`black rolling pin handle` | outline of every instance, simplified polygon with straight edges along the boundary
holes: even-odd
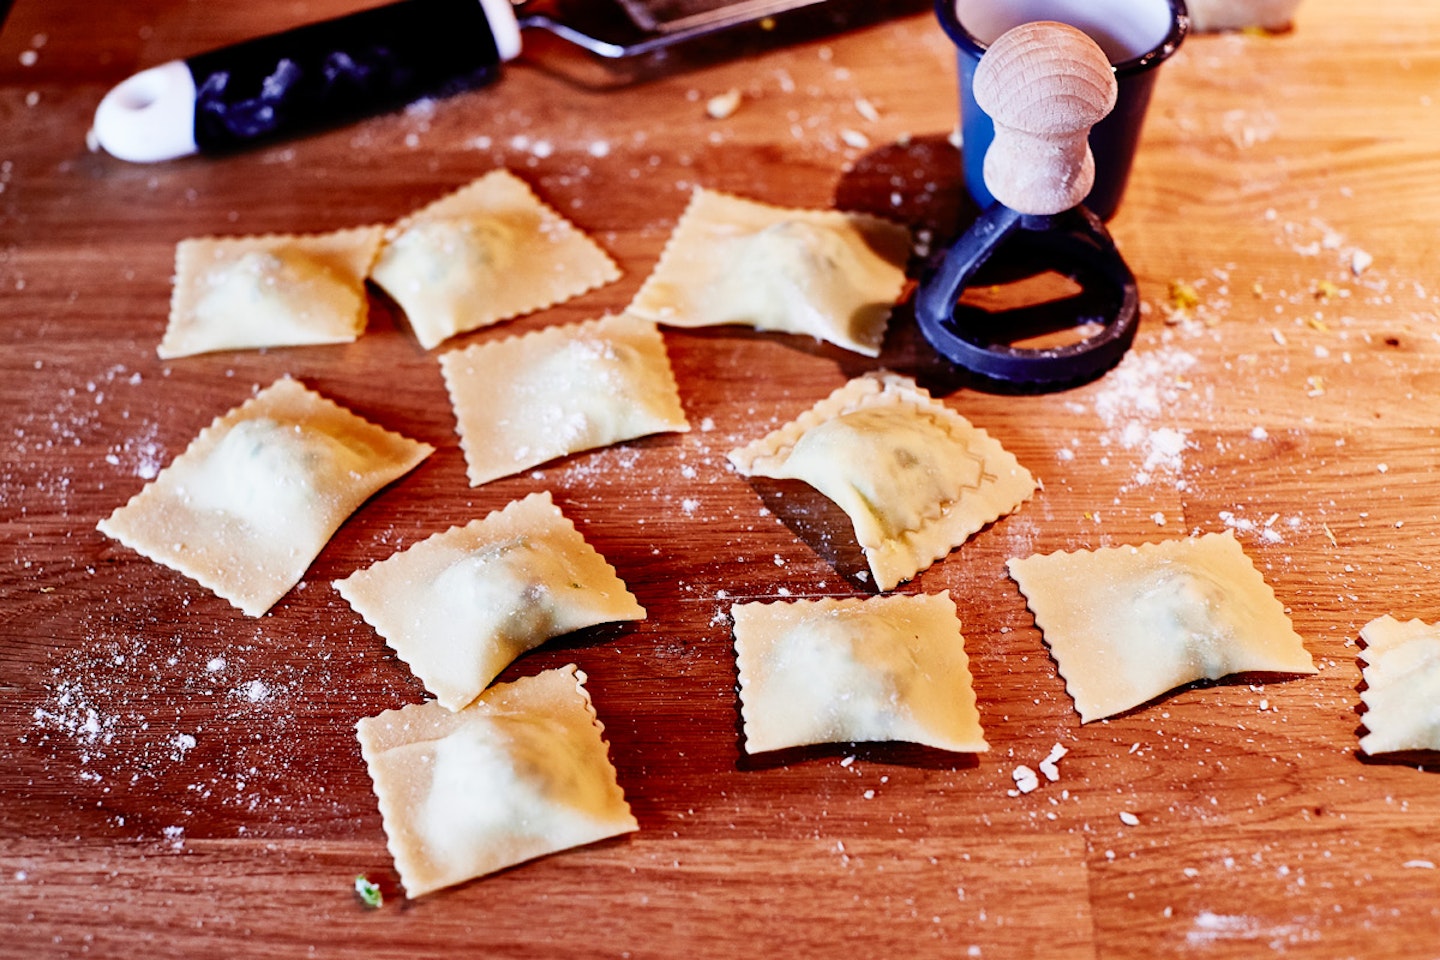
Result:
[[[194,141],[201,152],[228,151],[263,141],[294,136],[390,110],[426,96],[438,96],[491,82],[497,75],[502,57],[482,0],[401,0],[383,6],[251,40],[185,59],[195,83]]]

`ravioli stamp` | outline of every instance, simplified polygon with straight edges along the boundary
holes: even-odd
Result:
[[[627,310],[665,326],[690,327],[738,324],[762,330],[807,335],[868,356],[879,356],[890,312],[902,293],[911,242],[907,228],[872,216],[838,211],[781,208],[697,187],[658,264]]]
[[[293,587],[344,520],[378,490],[410,471],[434,450],[427,444],[413,441],[368,422],[286,377],[213,422],[155,479],[98,525],[98,530],[126,546],[193,579],[250,616],[261,616]]]
[[[434,536],[333,584],[347,602],[372,625],[445,708],[457,711],[470,703],[517,657],[553,637],[604,622],[644,619],[646,613],[603,557],[591,547],[545,492],[531,495],[485,517]]]
[[[1368,732],[1360,739],[1360,748],[1369,755],[1411,750],[1440,750],[1440,623],[1425,623],[1417,619],[1401,622],[1388,615],[1369,621],[1360,632],[1366,644],[1360,655],[1364,664],[1362,674],[1366,687],[1360,696],[1367,709],[1361,718]]]
[[[588,692],[584,687],[585,674],[572,665],[490,688],[467,708],[455,713],[433,700],[359,720],[357,734],[379,804],[388,845],[408,898],[412,898],[542,856],[638,830],[622,791]]]
[[[176,250],[176,272],[167,327],[157,352],[163,360],[216,351],[353,342],[363,333],[369,311],[364,281],[379,251],[384,228],[377,226],[312,235],[276,235],[224,238],[194,238],[181,241]]]
[[[549,327],[520,336],[475,345],[443,354],[439,363],[453,405],[470,483],[474,487],[564,456],[660,432],[684,432],[689,430],[661,335],[652,323],[622,314],[578,324]]]
[[[986,751],[956,608],[947,591],[933,595],[743,603],[732,606],[746,752],[754,753],[812,744],[863,741],[905,741],[951,751],[972,752]]]
[[[391,228],[370,276],[404,311],[419,342],[427,350],[456,335],[552,306],[619,279],[621,273],[607,254],[580,229],[536,197],[527,184],[506,169],[497,169],[405,218]]]
[[[1125,712],[1186,683],[1246,672],[1313,674],[1317,670],[1274,593],[1229,531],[1195,538],[1008,560],[1009,571],[1024,594],[1084,723]]]
[[[886,591],[921,572],[991,522],[1014,511],[1036,488],[1034,478],[996,441],[903,376],[886,374],[857,377],[790,423],[727,456],[742,475],[805,481],[837,504],[849,516],[878,587]]]

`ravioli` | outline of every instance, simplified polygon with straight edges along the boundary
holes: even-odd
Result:
[[[523,181],[505,169],[497,169],[405,218],[390,230],[370,276],[403,310],[420,345],[429,349],[454,336],[554,305],[620,278],[620,272],[607,254],[574,225],[537,198]]]
[[[1190,539],[1008,560],[1008,568],[1028,602],[1084,723],[1127,711],[1183,684],[1245,672],[1312,674],[1317,670],[1272,590],[1228,531]]]
[[[1256,29],[1275,31],[1283,30],[1291,25],[1299,0],[1188,0],[1187,7],[1191,20],[1191,29],[1197,32],[1215,32],[1231,30]]]
[[[373,626],[444,707],[457,711],[470,703],[518,656],[556,636],[604,622],[643,619],[646,613],[606,561],[584,539],[546,493],[533,494],[485,517],[436,535],[332,585]]]
[[[729,453],[730,462],[745,476],[803,480],[835,502],[850,518],[878,588],[887,591],[931,565],[990,522],[1013,511],[1036,490],[1034,478],[1000,444],[905,377],[885,373],[854,379],[793,421],[757,441]]]
[[[697,187],[656,268],[626,311],[669,326],[688,327],[739,324],[762,330],[807,335],[868,356],[878,356],[890,314],[903,289],[911,243],[908,231],[902,226],[867,215],[834,211],[779,208]]]
[[[454,408],[470,484],[475,487],[560,457],[659,432],[689,431],[662,337],[652,323],[623,315],[571,325],[550,327],[532,333],[455,350],[441,356],[442,373]]]
[[[168,324],[157,352],[163,360],[216,351],[352,342],[363,332],[369,310],[364,280],[379,251],[384,228],[376,226],[316,235],[277,235],[229,238],[197,238],[180,241],[176,254],[176,272]]]
[[[1440,750],[1440,625],[1414,620],[1401,622],[1387,615],[1371,621],[1362,628],[1361,635],[1366,644],[1360,655],[1364,664],[1362,672],[1366,687],[1360,696],[1367,709],[1362,718],[1367,732],[1360,740],[1361,750],[1370,755],[1409,750]]]
[[[750,754],[812,744],[863,741],[905,741],[952,751],[977,752],[986,750],[955,605],[947,592],[933,595],[736,604],[732,607],[746,750]]]
[[[286,377],[211,423],[178,458],[132,499],[99,523],[98,530],[128,547],[191,578],[251,616],[261,616],[293,587],[342,522],[375,492],[417,466],[434,448],[377,427]]]
[[[541,856],[638,830],[638,825],[625,800],[581,672],[573,664],[489,689],[467,708],[455,713],[433,700],[359,720],[357,734],[379,804],[388,846],[408,897],[413,898]]]

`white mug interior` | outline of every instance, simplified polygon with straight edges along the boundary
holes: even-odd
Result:
[[[1078,28],[1095,40],[1113,64],[1123,63],[1148,53],[1164,43],[1171,29],[1173,16],[1169,0],[955,0],[956,18],[970,35],[987,47],[1007,31],[1022,24],[1039,20],[1059,21]]]

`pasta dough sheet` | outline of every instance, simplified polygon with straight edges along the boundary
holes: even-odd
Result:
[[[935,595],[742,603],[732,606],[746,752],[755,753],[811,744],[862,741],[905,741],[953,751],[976,752],[986,750],[955,605],[947,592]]]
[[[552,637],[608,621],[644,619],[645,612],[608,563],[584,539],[546,493],[533,494],[483,518],[436,535],[333,584],[343,597],[374,627],[444,707],[457,711],[473,701],[510,662]]]
[[[742,475],[805,481],[839,505],[850,518],[879,589],[887,591],[931,565],[989,523],[1013,511],[1036,490],[1034,478],[1000,444],[905,377],[885,373],[855,378],[799,417],[766,436],[727,455]]]
[[[1185,540],[1011,559],[1008,565],[1049,645],[1084,723],[1127,711],[1185,683],[1245,672],[1315,674],[1314,664],[1272,590],[1228,531]]]
[[[466,709],[454,713],[433,700],[358,721],[357,734],[379,804],[389,848],[408,897],[412,898],[541,856],[637,830],[638,826],[625,800],[581,672],[573,665],[491,688]]]
[[[275,235],[227,238],[195,238],[181,241],[176,250],[176,271],[168,324],[157,353],[165,359],[219,351],[352,342],[365,330],[369,303],[363,282],[379,251],[384,228],[376,226],[315,235]]]
[[[417,466],[434,448],[381,429],[286,377],[211,423],[178,458],[132,499],[98,524],[98,530],[145,556],[190,577],[251,616],[261,616],[296,584],[342,522],[375,492]]]
[[[1387,615],[1371,621],[1360,632],[1366,645],[1360,655],[1363,662],[1363,677],[1366,687],[1360,696],[1367,709],[1361,718],[1368,732],[1360,739],[1361,750],[1370,755],[1409,750],[1440,750],[1440,624],[1431,624],[1416,620],[1401,622]]]
[[[442,354],[442,372],[453,405],[471,486],[477,486],[567,455],[659,432],[684,432],[689,430],[661,335],[651,323],[624,315],[551,328]]]
[[[498,169],[401,220],[390,231],[370,276],[404,311],[419,342],[427,350],[456,335],[558,304],[619,278],[619,270],[607,254],[573,224],[537,198],[526,183],[507,170]]]
[[[761,330],[807,335],[868,356],[878,356],[891,311],[902,293],[911,242],[907,228],[875,217],[837,211],[780,208],[697,187],[653,274],[640,289],[627,311],[652,321],[682,328],[740,323]]]

